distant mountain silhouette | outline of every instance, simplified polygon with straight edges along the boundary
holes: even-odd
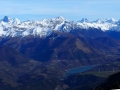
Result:
[[[5,16],[3,19],[4,22],[9,22],[9,20],[8,16]]]

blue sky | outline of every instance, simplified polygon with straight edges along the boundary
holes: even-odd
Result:
[[[26,20],[31,19],[29,20],[34,20],[36,19],[41,20],[45,18],[52,18],[56,17],[61,16],[70,20],[81,20],[83,18],[88,18],[88,20],[95,20],[101,18],[111,18],[120,19],[120,0],[0,0],[0,18],[3,18],[5,15],[10,17],[11,18],[17,18],[23,21]]]

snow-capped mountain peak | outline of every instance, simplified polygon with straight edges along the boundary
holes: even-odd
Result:
[[[88,24],[89,20],[87,18],[83,18],[80,22],[85,23],[83,22],[87,22]]]
[[[111,23],[115,23],[119,21],[113,18],[110,19],[107,19],[107,22]]]
[[[65,18],[61,16],[57,17],[56,18],[56,19],[60,19],[65,20]]]
[[[13,24],[17,25],[21,23],[22,22],[18,19],[16,18],[15,17],[12,21]]]
[[[43,37],[41,36],[45,36],[44,37],[48,36],[55,30],[62,32],[70,32],[72,30],[77,29],[82,30],[80,29],[85,29],[89,30],[89,28],[93,28],[100,29],[104,31],[109,30],[120,30],[120,25],[119,21],[114,19],[115,18],[109,19],[99,19],[95,21],[91,22],[86,18],[84,18],[80,21],[76,22],[70,21],[61,16],[55,18],[49,19],[45,19],[41,21],[37,20],[33,21],[30,21],[30,20],[22,22],[18,19],[17,18],[11,19],[7,16],[5,16],[0,22],[0,36],[4,37],[11,36],[11,37],[20,36],[24,37],[30,35]]]
[[[99,19],[93,22],[104,24],[102,23],[115,23],[119,21],[113,18],[110,19]]]

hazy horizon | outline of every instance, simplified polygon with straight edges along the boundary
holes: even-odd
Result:
[[[120,11],[119,13],[120,8],[119,5],[120,1],[118,0],[114,1],[114,0],[109,1],[109,0],[76,0],[72,1],[68,0],[51,0],[47,1],[47,0],[42,1],[34,0],[35,1],[29,0],[10,0],[2,0],[0,1],[1,5],[0,12],[0,18],[3,18],[5,16],[9,16],[11,18],[17,18],[23,21],[28,20],[39,20],[53,18],[60,16],[62,16],[67,19],[72,20],[81,20],[83,18],[88,18],[88,20],[92,21],[97,19],[110,18],[120,19],[119,17],[120,15]]]

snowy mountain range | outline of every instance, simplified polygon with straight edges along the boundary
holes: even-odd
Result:
[[[101,30],[105,32],[106,31],[111,30],[120,31],[120,21],[118,20],[113,19],[115,18],[109,19],[99,19],[95,21],[91,22],[85,18],[84,18],[80,21],[70,21],[66,19],[61,16],[55,18],[49,19],[45,19],[41,21],[37,20],[33,21],[27,20],[29,21],[24,21],[22,22],[18,19],[17,18],[11,19],[9,17],[5,16],[4,18],[0,20],[0,36],[3,37],[8,37],[8,36],[12,37],[21,36],[23,37],[31,35],[36,36],[45,37],[51,35],[53,31],[70,32],[71,30],[80,29],[84,29],[89,30],[89,28],[101,29]]]

